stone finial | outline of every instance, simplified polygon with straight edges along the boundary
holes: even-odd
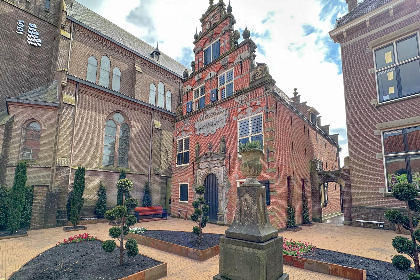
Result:
[[[297,88],[294,88],[294,92],[293,93],[294,97],[298,97],[296,96],[298,95]]]
[[[183,73],[183,78],[186,79],[188,78],[189,74],[188,75],[188,71],[186,68]]]
[[[196,32],[194,36],[194,39],[197,40],[198,39],[198,35],[197,28],[196,26]]]
[[[249,39],[250,37],[250,32],[247,28],[246,26],[245,30],[244,30],[242,35],[243,39]]]
[[[210,7],[211,6],[212,6],[214,2],[213,0],[209,0]]]
[[[229,0],[229,4],[227,8],[228,15],[229,14],[233,13],[232,12],[232,8],[230,2],[230,0]]]

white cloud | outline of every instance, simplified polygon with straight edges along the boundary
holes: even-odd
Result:
[[[265,48],[265,56],[259,52],[256,61],[267,63],[271,74],[276,81],[278,87],[292,97],[293,88],[297,87],[301,97],[301,101],[307,101],[309,106],[315,107],[322,116],[322,125],[330,124],[330,130],[334,129],[345,128],[345,115],[343,79],[338,67],[335,63],[326,61],[325,56],[329,52],[329,48],[320,38],[327,36],[329,31],[334,29],[329,17],[321,21],[319,15],[322,10],[321,0],[297,0],[293,1],[263,0],[256,2],[252,0],[231,0],[234,15],[237,22],[234,29],[244,29],[246,25],[250,31],[254,33],[264,34],[268,29],[271,38],[250,38]],[[181,57],[183,48],[193,49],[193,42],[196,26],[200,32],[201,26],[199,19],[209,6],[208,1],[186,0],[159,0],[153,2],[148,11],[153,21],[159,43],[159,49],[173,58]],[[149,35],[146,28],[140,28],[126,21],[126,16],[140,4],[140,0],[124,0],[124,6],[118,0],[104,0],[96,12],[140,38],[145,38]],[[312,25],[317,31],[307,36],[304,36],[303,25]],[[341,159],[348,155],[347,145],[342,145]],[[262,22],[270,13],[270,18],[263,25]],[[340,135],[340,140],[348,136]],[[226,6],[229,0],[225,0]]]

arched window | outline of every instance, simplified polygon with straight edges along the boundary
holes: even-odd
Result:
[[[128,125],[125,121],[124,116],[120,113],[114,113],[111,118],[108,119],[105,125],[104,150],[103,148],[103,159],[102,166],[108,166],[121,167],[128,168],[128,155],[129,145],[130,129]],[[116,151],[116,147],[118,147],[118,151]],[[117,157],[117,163],[115,160]]]
[[[166,109],[169,111],[171,111],[171,106],[172,98],[171,93],[172,92],[168,91],[166,93]]]
[[[150,85],[150,90],[149,99],[149,103],[153,105],[156,105],[156,87],[153,83],[151,84]]]
[[[86,80],[93,83],[96,83],[97,75],[97,68],[98,64],[96,58],[92,56],[90,57],[89,57],[88,61],[87,76]]]
[[[165,102],[164,89],[164,85],[161,81],[158,85],[158,101],[157,106],[163,108],[164,108]]]
[[[109,86],[110,68],[110,61],[108,57],[107,56],[103,56],[101,59],[100,74],[99,85],[108,88]]]
[[[115,67],[113,70],[112,86],[112,90],[119,92],[120,90],[120,88],[121,72],[118,67]]]
[[[25,159],[38,159],[40,146],[41,128],[41,127],[37,122],[33,121],[28,124],[24,127],[23,136],[24,137],[23,142],[22,158]]]

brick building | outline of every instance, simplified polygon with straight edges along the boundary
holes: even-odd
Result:
[[[116,183],[121,169],[126,170],[128,178],[134,182],[133,197],[142,199],[145,182],[151,182],[152,202],[176,213],[178,209],[192,210],[193,189],[196,184],[205,184],[211,197],[211,219],[224,223],[232,223],[236,198],[236,189],[244,179],[239,170],[238,143],[258,139],[263,145],[265,153],[263,173],[259,179],[267,188],[270,217],[277,228],[285,227],[287,200],[295,205],[297,224],[302,222],[302,192],[308,196],[310,212],[315,220],[340,212],[340,187],[335,183],[330,183],[321,188],[311,188],[311,176],[320,170],[333,170],[339,167],[337,135],[329,135],[329,126],[321,126],[319,113],[300,99],[297,91],[291,99],[278,88],[269,73],[267,65],[255,63],[256,46],[250,38],[250,32],[246,30],[243,35],[244,40],[239,44],[240,33],[234,30],[235,19],[230,5],[226,8],[223,0],[211,5],[201,19],[202,31],[194,36],[195,56],[191,72],[155,47],[149,45],[73,0],[47,0],[32,2],[13,0],[0,0],[0,17],[5,24],[0,31],[0,43],[1,51],[0,80],[5,86],[1,88],[0,117],[0,184],[11,187],[17,162],[25,159],[28,164],[28,185],[34,185],[34,202],[32,228],[61,225],[66,222],[66,201],[77,166],[84,166],[86,170],[85,202],[82,216],[92,217],[100,180],[107,187],[108,207],[116,205]]]
[[[210,208],[209,217],[211,221],[230,224],[233,220],[236,203],[236,190],[245,179],[240,170],[239,143],[245,143],[249,141],[260,141],[264,150],[264,165],[262,173],[258,179],[266,188],[268,209],[271,221],[276,228],[286,228],[288,200],[296,207],[296,223],[302,223],[302,194],[306,193],[309,199],[310,213],[315,220],[321,220],[322,216],[340,213],[340,187],[335,183],[330,183],[322,189],[326,201],[331,200],[317,213],[312,213],[312,204],[321,205],[321,194],[319,189],[311,190],[311,161],[320,162],[323,170],[339,169],[339,149],[337,135],[329,135],[329,126],[321,126],[319,114],[315,109],[300,101],[300,97],[296,91],[292,100],[276,86],[267,65],[255,63],[256,44],[250,39],[250,33],[246,28],[242,35],[244,40],[238,44],[239,32],[234,29],[235,20],[230,3],[226,10],[224,2],[220,2],[210,6],[200,19],[202,30],[194,38],[194,48],[195,60],[192,64],[193,71],[183,84],[182,111],[176,122],[173,160],[172,191],[172,212],[186,209],[190,215],[193,211],[194,187],[203,184],[206,188],[205,198]]]
[[[420,127],[420,75],[419,52],[420,0],[366,0],[358,4],[358,0],[347,0],[349,13],[337,21],[335,29],[330,32],[330,37],[341,45],[350,162],[351,182],[351,198],[348,202],[349,210],[345,215],[345,223],[356,224],[356,219],[383,221],[386,227],[390,226],[383,213],[391,207],[402,207],[401,203],[392,197],[391,190],[398,177],[420,186],[420,159],[419,155]]]

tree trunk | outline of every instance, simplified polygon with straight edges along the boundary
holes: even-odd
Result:
[[[416,240],[413,235],[414,231],[412,220],[411,210],[409,208],[408,202],[406,202],[408,214],[410,230],[411,237],[413,244],[413,257],[416,273],[419,274],[420,272],[419,260],[417,246]]]

